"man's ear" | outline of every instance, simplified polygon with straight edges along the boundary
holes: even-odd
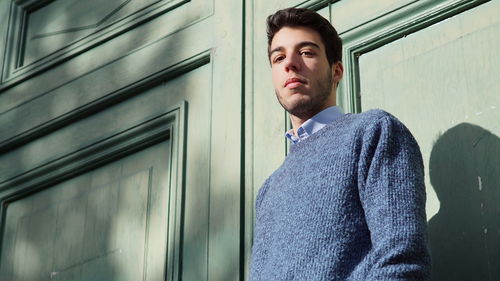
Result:
[[[332,69],[332,77],[333,81],[337,84],[340,82],[343,77],[343,66],[341,62],[339,61],[331,65]]]

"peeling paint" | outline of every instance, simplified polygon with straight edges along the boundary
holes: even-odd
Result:
[[[480,192],[482,189],[482,180],[480,176],[476,177],[478,178],[478,186]]]

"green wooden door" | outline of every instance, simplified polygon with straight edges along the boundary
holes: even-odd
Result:
[[[499,1],[455,1],[449,0],[427,1],[398,1],[394,0],[372,1],[341,0],[337,1],[263,1],[254,1],[252,7],[253,18],[252,53],[247,61],[255,69],[249,77],[254,95],[248,103],[253,105],[253,130],[247,130],[253,141],[251,154],[254,159],[252,181],[248,180],[249,192],[253,197],[265,179],[282,161],[288,149],[283,133],[288,126],[285,112],[279,106],[274,95],[266,53],[265,18],[280,8],[294,6],[314,8],[333,23],[344,42],[344,79],[340,84],[338,103],[347,112],[357,112],[374,108],[382,108],[394,114],[408,126],[415,136],[422,150],[426,169],[427,213],[429,224],[429,238],[433,264],[433,280],[500,280],[500,96],[499,71],[500,56],[497,51],[500,41]],[[248,220],[251,220],[251,202],[247,202]]]
[[[0,280],[235,280],[240,278],[240,204],[241,196],[242,48],[243,8],[241,2],[224,0],[196,0],[26,1],[0,1],[0,60],[2,67],[0,86],[0,193],[1,219]]]

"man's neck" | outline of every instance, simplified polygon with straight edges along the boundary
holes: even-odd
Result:
[[[290,118],[294,135],[297,135],[297,131],[305,122],[313,117],[325,109],[334,106],[336,106],[336,104],[331,104],[323,107],[316,111],[314,111],[310,114],[302,116],[297,116],[290,114]]]

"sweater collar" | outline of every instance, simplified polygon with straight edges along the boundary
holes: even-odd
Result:
[[[325,109],[315,115],[309,119],[300,126],[297,131],[297,135],[295,135],[293,129],[286,132],[285,135],[293,144],[297,143],[307,138],[338,118],[344,115],[342,108],[338,106],[333,106]]]

